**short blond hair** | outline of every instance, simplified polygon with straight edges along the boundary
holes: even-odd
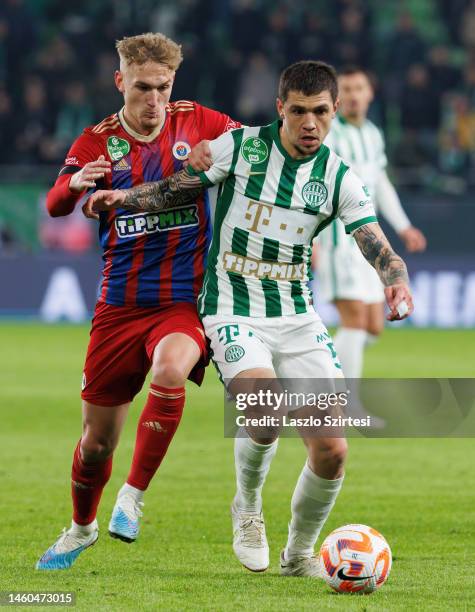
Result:
[[[163,34],[151,32],[124,38],[115,42],[120,59],[128,65],[133,64],[141,65],[150,61],[166,65],[171,71],[176,71],[180,65],[183,59],[181,46]]]

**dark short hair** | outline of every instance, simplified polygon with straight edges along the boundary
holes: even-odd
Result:
[[[338,95],[337,75],[333,66],[321,61],[300,61],[293,64],[284,69],[280,76],[279,89],[278,95],[281,101],[285,102],[290,91],[295,91],[302,92],[305,96],[316,95],[328,89],[334,103]]]

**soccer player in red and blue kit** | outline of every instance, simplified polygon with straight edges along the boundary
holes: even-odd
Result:
[[[112,459],[131,401],[140,390],[151,367],[152,380],[147,401],[139,420],[132,466],[126,482],[119,492],[109,526],[109,534],[128,542],[134,541],[138,534],[143,495],[160,464],[179,424],[185,400],[184,384],[187,378],[201,384],[207,357],[206,342],[195,304],[202,282],[211,232],[208,195],[204,192],[186,201],[178,209],[161,213],[132,214],[120,209],[100,214],[99,236],[103,251],[103,280],[93,319],[82,384],[83,433],[74,453],[72,469],[73,520],[71,525],[37,562],[37,569],[64,569],[70,567],[81,552],[98,539],[97,509],[103,489],[111,475]],[[121,189],[170,176],[182,167],[192,147],[204,139],[210,140],[239,125],[227,116],[189,101],[169,102],[175,73],[182,60],[181,47],[163,35],[150,33],[123,39],[116,44],[121,66],[115,74],[115,84],[124,97],[124,108],[93,127],[87,128],[72,146],[56,181],[47,198],[48,211],[53,216],[68,215],[90,188]]]

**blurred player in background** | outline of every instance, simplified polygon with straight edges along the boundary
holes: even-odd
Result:
[[[210,168],[200,173],[195,166],[181,171],[171,178],[126,190],[98,191],[89,198],[90,210],[127,209],[131,212],[160,211],[195,188],[223,183],[218,196],[211,249],[199,302],[199,309],[220,377],[235,397],[242,384],[258,390],[277,379],[296,379],[300,389],[304,379],[324,379],[332,390],[343,374],[329,335],[314,307],[308,284],[312,239],[338,215],[366,258],[378,271],[390,309],[389,320],[400,320],[396,307],[404,300],[412,313],[412,302],[405,263],[392,249],[378,224],[370,196],[366,196],[361,179],[324,143],[337,107],[337,81],[334,69],[323,62],[303,62],[290,65],[281,75],[277,105],[279,119],[268,126],[236,129],[210,143]],[[316,577],[320,575],[319,559],[314,553],[315,543],[342,486],[347,445],[344,437],[313,436],[308,430],[302,434],[308,455],[292,496],[288,542],[281,556],[281,575]],[[262,509],[262,489],[277,447],[278,430],[264,435],[260,429],[235,438],[235,462],[237,489],[232,505],[233,549],[240,562],[251,571],[265,571],[269,565],[269,552]]]
[[[121,209],[100,214],[99,238],[104,252],[103,280],[93,320],[82,385],[83,433],[74,453],[72,472],[73,523],[46,552],[37,564],[37,569],[60,569],[70,567],[80,553],[96,542],[98,535],[96,513],[103,489],[111,474],[112,458],[131,402],[142,386],[148,371],[152,368],[152,381],[147,401],[139,420],[133,461],[127,481],[119,492],[109,526],[111,536],[130,542],[137,538],[143,494],[161,462],[179,424],[185,400],[185,380],[189,378],[201,384],[206,358],[206,344],[203,329],[196,311],[196,301],[202,282],[211,233],[208,196],[201,188],[184,196],[180,208],[170,214],[133,214]],[[124,97],[124,107],[95,126],[87,128],[72,146],[54,186],[48,194],[47,207],[52,216],[69,215],[87,190],[97,188],[125,188],[166,177],[181,169],[192,147],[203,139],[211,139],[238,125],[227,116],[189,101],[169,102],[176,71],[182,60],[181,47],[163,35],[150,33],[123,39],[116,44],[121,67],[115,74],[115,84]]]
[[[317,260],[319,285],[324,300],[335,303],[340,317],[340,326],[335,336],[335,347],[340,359],[345,377],[358,380],[362,374],[365,345],[373,343],[384,328],[384,293],[382,284],[374,268],[366,261],[352,236],[346,234],[343,223],[337,219],[318,236]],[[367,189],[364,199],[372,197],[377,212],[381,213],[401,239],[409,252],[424,251],[427,242],[421,231],[411,225],[386,171],[387,162],[384,139],[380,131],[367,117],[369,107],[373,99],[373,88],[368,74],[360,68],[352,67],[340,72],[338,81],[340,102],[339,111],[325,143],[349,165],[363,181]],[[353,409],[359,406],[354,398]]]

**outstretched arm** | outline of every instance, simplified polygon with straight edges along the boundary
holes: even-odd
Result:
[[[148,183],[129,189],[125,190],[125,197],[121,208],[136,211],[150,211],[154,212],[169,208],[176,207],[188,203],[199,195],[203,189],[202,182],[198,176],[190,176],[186,169],[184,169],[171,176],[156,182]]]
[[[412,298],[409,286],[409,280],[406,266],[402,258],[395,253],[378,223],[369,223],[357,229],[353,235],[364,257],[376,270],[385,288],[385,294],[388,305],[391,311],[387,318],[391,320],[397,320],[405,318],[411,314],[413,310]],[[406,302],[409,310],[406,315],[400,316],[397,311],[397,307],[402,301]]]
[[[90,218],[98,218],[98,212],[119,208],[136,212],[155,212],[184,205],[195,199],[203,189],[203,185],[199,176],[192,176],[184,169],[173,175],[156,182],[145,183],[129,189],[108,191],[104,190],[98,190],[89,198],[83,208],[84,215]]]
[[[397,192],[389,179],[385,170],[382,170],[376,183],[374,196],[379,210],[387,221],[399,236],[403,242],[406,249],[410,252],[420,252],[425,250],[426,246],[426,239],[423,233],[418,229],[412,225],[403,208]]]
[[[194,201],[204,188],[218,183],[226,179],[231,171],[233,159],[237,158],[242,136],[242,130],[235,130],[231,132],[227,132],[209,143],[203,143],[203,149],[199,149],[198,154],[193,157],[193,165],[159,181],[151,183],[146,183],[130,189],[109,191],[98,191],[88,199],[83,208],[83,212],[87,217],[98,218],[98,211],[107,211],[117,207],[135,212],[156,212],[170,208],[174,208]],[[200,171],[209,165],[208,153],[212,154],[213,164],[206,172]],[[204,166],[201,162],[194,169],[194,163],[204,156]]]

